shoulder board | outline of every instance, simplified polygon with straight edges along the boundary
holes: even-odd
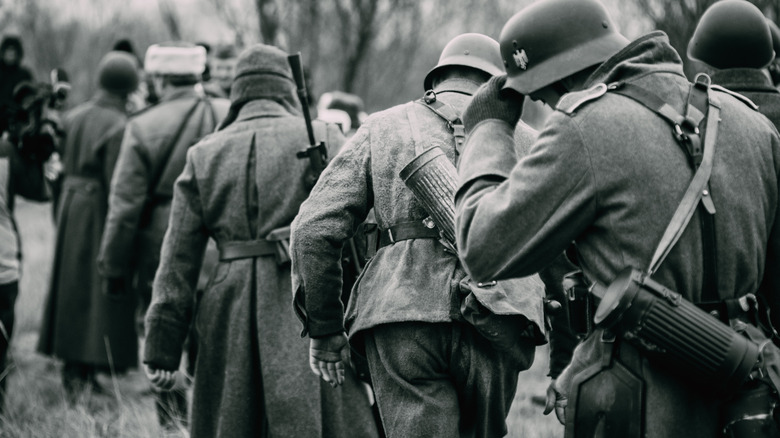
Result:
[[[718,85],[712,84],[710,88],[726,93],[733,96],[747,105],[752,109],[758,111],[759,107],[749,98],[741,94],[728,89]]]
[[[560,111],[568,115],[573,115],[578,108],[589,102],[597,99],[607,93],[607,87],[605,83],[600,83],[586,90],[567,93],[561,97],[556,106],[556,110]]]

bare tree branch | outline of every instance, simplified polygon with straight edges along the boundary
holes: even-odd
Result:
[[[172,38],[176,40],[181,40],[182,38],[179,23],[179,19],[176,12],[175,7],[170,0],[158,0],[158,5],[162,20],[166,26]]]

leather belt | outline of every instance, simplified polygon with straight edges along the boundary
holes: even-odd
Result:
[[[439,239],[439,230],[432,221],[428,219],[401,223],[392,226],[385,230],[380,230],[379,247],[381,248],[395,243],[400,241],[414,239]]]
[[[222,243],[219,247],[220,261],[227,261],[241,259],[277,255],[277,242],[273,242],[266,240],[251,240],[249,241],[233,241]]]

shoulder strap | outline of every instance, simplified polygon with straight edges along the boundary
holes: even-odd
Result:
[[[465,127],[461,119],[461,114],[455,108],[448,104],[437,99],[436,95],[433,90],[428,90],[423,98],[415,101],[417,103],[426,107],[447,122],[448,127],[455,137],[456,155],[459,155],[466,138]]]
[[[691,86],[685,116],[681,115],[652,92],[632,84],[612,84],[609,90],[633,99],[653,111],[673,125],[675,138],[683,146],[696,169],[694,176],[658,245],[647,270],[649,276],[658,269],[680,237],[687,226],[700,202],[711,216],[715,211],[708,188],[708,184],[711,173],[718,128],[720,109],[709,94],[709,77],[697,76],[695,85]],[[708,276],[707,257],[715,258],[714,251],[709,251],[705,246],[705,283],[716,274],[712,272]],[[706,112],[706,133],[702,147],[698,126],[705,117]],[[708,246],[708,233],[714,237],[714,228],[708,229],[702,223],[704,244]],[[709,283],[717,282],[710,280]]]
[[[149,196],[153,197],[161,178],[163,175],[172,154],[181,137],[188,122],[197,109],[201,102],[204,100],[210,105],[210,101],[206,98],[198,98],[188,110],[170,141],[165,145],[160,158],[159,165],[149,181],[148,192]]]

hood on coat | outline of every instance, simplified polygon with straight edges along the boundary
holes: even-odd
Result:
[[[231,89],[230,96],[231,104],[229,112],[219,129],[223,129],[235,121],[241,108],[250,101],[266,99],[274,101],[283,106],[290,114],[301,115],[301,107],[296,94],[296,87],[285,52],[273,46],[258,44],[242,52],[237,62],[236,73]]]
[[[668,36],[663,31],[656,31],[645,35],[633,41],[626,47],[599,66],[586,81],[584,88],[588,88],[599,83],[607,84],[631,78],[633,79],[653,73],[666,72],[685,76],[681,58],[669,42]]]

